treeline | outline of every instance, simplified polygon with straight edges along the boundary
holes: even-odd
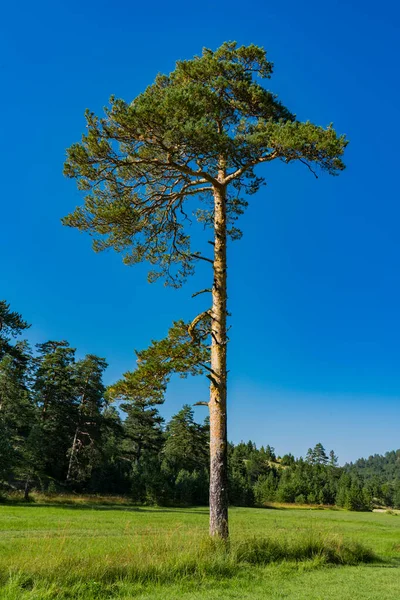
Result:
[[[195,422],[192,408],[186,404],[166,425],[158,411],[163,401],[162,389],[156,385],[151,363],[147,363],[146,380],[135,381],[135,374],[127,374],[123,380],[106,390],[102,378],[108,363],[94,354],[77,360],[74,349],[65,341],[50,341],[38,345],[34,354],[26,342],[16,341],[28,326],[19,314],[11,311],[8,304],[2,300],[0,304],[0,482],[3,490],[24,490],[27,500],[32,489],[48,492],[73,492],[124,494],[141,503],[176,504],[207,504],[209,480],[209,429],[208,418],[201,425]],[[394,462],[396,468],[384,468],[376,457],[340,468],[334,452],[327,453],[320,443],[308,451],[305,458],[296,459],[290,454],[279,458],[270,446],[258,448],[252,442],[228,445],[229,497],[231,504],[248,506],[261,505],[271,502],[293,502],[301,504],[335,504],[354,510],[369,510],[374,502],[400,508],[400,474],[398,468],[400,452],[386,454],[386,464]],[[111,403],[118,401],[118,409]]]
[[[362,458],[353,463],[345,464],[345,471],[351,475],[356,475],[363,480],[373,496],[379,498],[382,505],[400,507],[400,449],[394,451],[386,452],[385,455],[372,455],[367,459]]]

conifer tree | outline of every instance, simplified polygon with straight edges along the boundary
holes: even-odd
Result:
[[[105,389],[102,379],[104,371],[107,366],[105,359],[90,354],[83,359],[76,362],[73,368],[73,398],[77,405],[77,410],[74,410],[76,424],[71,447],[68,451],[69,457],[68,468],[66,478],[67,482],[74,481],[82,481],[89,478],[92,470],[97,464],[100,459],[100,445],[102,418],[102,411],[105,404],[104,395]]]
[[[0,304],[0,479],[5,479],[12,474],[21,476],[26,470],[27,441],[35,419],[35,409],[29,389],[31,358],[30,349],[27,343],[23,341],[12,341],[30,326],[20,314],[10,309],[10,305],[4,299]]]
[[[166,429],[166,440],[163,450],[163,456],[168,465],[173,468],[176,473],[183,469],[188,471],[201,470],[206,469],[208,464],[208,441],[207,437],[208,429],[208,423],[205,428],[194,421],[194,414],[191,405],[185,405],[177,414],[173,416]]]
[[[309,448],[307,451],[305,460],[307,463],[312,465],[315,464],[315,457],[314,452],[312,448]]]
[[[39,355],[37,359],[37,366],[33,389],[39,413],[39,421],[41,432],[39,439],[42,447],[36,449],[44,462],[47,474],[52,478],[61,481],[65,479],[68,467],[68,450],[73,439],[78,418],[78,399],[76,395],[74,372],[75,352],[66,341],[49,341],[45,343],[37,345]]]
[[[335,468],[338,464],[338,458],[333,449],[329,453],[329,462],[330,466],[335,466]]]
[[[314,463],[319,464],[325,465],[327,464],[329,460],[327,455],[325,449],[321,443],[317,443],[314,448],[313,451]]]
[[[10,310],[10,305],[4,300],[0,300],[0,359],[7,353],[17,359],[24,359],[24,347],[19,344],[12,344],[11,341],[18,336],[25,330],[29,328],[30,326],[22,317],[19,313]]]
[[[91,233],[95,251],[111,248],[123,254],[126,265],[147,261],[153,266],[148,278],[152,281],[162,276],[169,285],[180,286],[192,274],[198,261],[204,261],[211,266],[209,291],[212,297],[203,311],[190,325],[192,343],[197,344],[196,328],[208,318],[211,352],[210,362],[206,369],[210,382],[210,534],[228,538],[227,452],[227,240],[239,239],[241,232],[235,223],[246,207],[248,196],[258,191],[264,179],[256,174],[256,167],[278,161],[288,164],[298,160],[314,173],[316,168],[335,175],[344,168],[342,157],[347,142],[343,136],[338,136],[331,125],[326,128],[300,121],[270,92],[262,86],[262,80],[271,78],[273,64],[268,61],[264,49],[253,45],[239,47],[232,41],[215,50],[204,49],[202,55],[178,62],[174,71],[168,75],[158,75],[154,83],[130,103],[112,97],[102,119],[87,111],[87,131],[81,142],[69,147],[64,174],[76,179],[85,196],[85,204],[64,219],[64,224]],[[212,257],[203,248],[193,247],[187,225],[191,223],[188,214],[195,202],[196,219],[211,229]]]
[[[158,408],[164,401],[165,386],[162,377],[158,378],[157,373],[150,375],[149,368],[141,378],[141,371],[125,373],[122,379],[108,388],[108,398],[120,402],[120,407],[127,415],[124,421],[124,430],[126,438],[125,451],[137,466],[140,462],[143,452],[150,451],[159,452],[163,441],[163,433],[162,429],[163,419],[159,413]]]

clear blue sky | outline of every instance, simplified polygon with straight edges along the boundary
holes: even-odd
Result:
[[[318,441],[338,452],[341,462],[400,447],[400,322],[399,151],[399,5],[396,1],[264,2],[240,3],[236,0],[213,2],[117,2],[92,1],[30,2],[23,0],[12,7],[10,2],[3,5],[0,41],[1,97],[1,170],[0,297],[5,298],[33,324],[28,337],[33,343],[50,339],[68,339],[80,355],[91,351],[108,359],[107,383],[134,366],[133,349],[147,346],[151,338],[162,337],[173,319],[195,315],[205,298],[189,299],[193,290],[204,287],[204,271],[179,292],[146,282],[146,267],[125,268],[116,254],[93,254],[88,237],[61,226],[60,218],[81,202],[73,181],[63,179],[62,168],[66,148],[84,132],[84,108],[99,112],[112,93],[131,101],[158,73],[172,70],[176,59],[189,58],[206,46],[215,48],[226,40],[264,45],[276,69],[269,86],[301,118],[325,125],[333,121],[338,131],[346,133],[351,141],[346,157],[348,168],[338,179],[323,175],[318,181],[304,168],[280,165],[265,167],[268,186],[252,199],[242,223],[245,237],[230,248],[229,291],[230,310],[233,314],[229,362],[229,437],[234,441],[249,440],[273,445],[279,453],[303,454]],[[167,418],[184,404],[206,397],[206,384],[195,380],[173,381],[163,412]],[[195,414],[201,418],[206,410],[200,407]]]

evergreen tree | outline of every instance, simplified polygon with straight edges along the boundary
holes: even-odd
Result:
[[[121,408],[127,415],[124,421],[125,443],[125,452],[131,457],[133,462],[138,465],[144,453],[159,453],[161,449],[163,441],[163,431],[162,427],[164,420],[160,415],[158,410],[154,405],[151,400],[140,399],[135,401],[130,404],[122,404]]]
[[[159,413],[158,408],[164,401],[165,386],[162,379],[157,376],[152,370],[152,366],[147,364],[144,358],[138,352],[138,359],[144,363],[141,371],[137,371],[125,373],[122,379],[108,389],[108,397],[121,403],[120,408],[127,414],[123,424],[124,438],[122,446],[124,457],[131,462],[132,494],[136,500],[154,500],[161,503],[165,495],[159,455],[164,440],[163,427],[164,420]],[[142,377],[143,368],[146,372],[146,376]]]
[[[332,466],[336,467],[338,464],[338,458],[335,454],[333,449],[329,453],[329,465]]]
[[[348,510],[359,511],[370,510],[371,506],[371,498],[366,488],[364,488],[362,483],[357,477],[352,477],[351,484],[347,491],[346,498],[345,506]]]
[[[314,448],[313,451],[314,464],[320,464],[325,465],[327,464],[329,460],[327,455],[325,449],[321,443],[317,443]]]
[[[249,465],[255,466],[255,472],[257,472],[257,459],[253,465],[251,459],[254,454],[253,443],[246,444],[242,442],[235,446],[233,444],[229,444],[228,461],[229,502],[234,505],[241,506],[252,506],[254,503],[254,493],[252,488],[251,473],[249,473]],[[267,461],[264,461],[264,465],[267,466]]]
[[[248,205],[245,197],[258,191],[264,180],[254,173],[257,166],[275,161],[304,163],[312,172],[315,167],[335,175],[345,167],[341,159],[347,143],[344,136],[337,137],[332,125],[325,129],[307,122],[302,123],[260,84],[263,78],[270,78],[273,69],[263,49],[253,45],[238,47],[235,42],[224,43],[216,52],[206,49],[192,60],[178,62],[174,71],[168,76],[162,75],[131,103],[112,98],[104,119],[87,112],[87,134],[69,149],[65,170],[67,176],[77,179],[79,188],[86,193],[85,204],[63,220],[66,225],[90,232],[95,237],[94,250],[110,248],[123,253],[125,262],[130,265],[145,260],[154,267],[150,280],[164,275],[166,282],[178,287],[194,270],[194,265],[201,259],[212,266],[211,282],[211,305],[193,321],[190,333],[194,345],[199,341],[194,328],[204,315],[208,315],[211,352],[211,363],[207,370],[210,381],[210,534],[228,538],[227,453],[227,245],[228,239],[238,239],[241,233],[234,223]],[[198,200],[196,218],[213,230],[213,259],[193,247],[187,229],[186,206],[196,196]]]
[[[399,509],[400,507],[400,479],[397,479],[394,484],[393,501],[393,507]]]
[[[281,459],[281,465],[286,466],[290,466],[294,464],[295,460],[294,456],[290,453],[289,454],[285,454]]]
[[[76,362],[73,366],[72,374],[74,387],[72,400],[76,401],[77,410],[73,410],[76,420],[76,424],[72,444],[68,452],[69,456],[68,467],[66,478],[67,482],[82,482],[89,480],[92,470],[99,462],[100,456],[102,413],[104,406],[104,395],[105,389],[102,379],[104,371],[107,366],[105,359],[90,354],[83,359]]]
[[[208,497],[209,431],[208,421],[201,426],[194,421],[193,409],[189,405],[185,405],[167,424],[165,435],[165,441],[162,452],[162,471],[169,481],[170,488],[174,491],[174,500],[180,503],[188,503],[203,504],[207,503]]]
[[[262,505],[268,502],[274,501],[276,498],[276,492],[279,479],[277,475],[275,470],[270,470],[267,475],[261,475],[258,479],[254,486],[254,493],[255,501],[258,505]]]
[[[43,344],[38,344],[37,370],[35,375],[34,390],[36,402],[39,410],[39,419],[41,431],[41,447],[38,451],[45,462],[45,468],[48,476],[60,482],[65,480],[68,470],[68,454],[76,429],[76,425],[79,421],[79,402],[76,394],[74,360],[75,350],[69,347],[67,342],[50,341]]]
[[[124,431],[122,422],[119,414],[115,407],[106,405],[102,413],[101,426],[101,454],[100,459],[93,470],[89,484],[90,490],[99,493],[114,493],[125,494],[129,492],[130,487],[131,465],[126,459],[123,448],[124,440]]]
[[[197,424],[194,420],[194,415],[192,407],[188,405],[185,405],[168,423],[166,429],[166,439],[163,450],[163,460],[167,467],[176,473],[183,469],[192,472],[195,470],[207,470],[208,464],[208,448],[209,442],[207,438],[207,433],[208,425],[204,426]]]
[[[108,397],[121,403],[121,408],[127,415],[124,421],[125,445],[125,451],[135,465],[139,465],[143,453],[150,452],[159,453],[163,440],[163,433],[162,429],[163,421],[157,407],[163,403],[165,387],[161,379],[154,375],[150,376],[148,371],[145,377],[141,377],[141,373],[136,371],[127,373],[116,383],[108,388]]]
[[[269,445],[268,444],[265,448],[265,455],[267,460],[272,461],[276,461],[276,458],[275,449]]]
[[[0,359],[7,354],[18,360],[24,360],[25,358],[24,348],[17,344],[12,344],[11,341],[18,336],[25,330],[29,328],[30,326],[22,317],[19,313],[10,310],[10,305],[3,299],[0,303]]]
[[[315,457],[314,452],[310,447],[307,451],[306,458],[307,459],[305,459],[308,464],[315,464]]]
[[[10,432],[3,419],[0,419],[0,482],[7,480],[10,476],[15,463],[15,453],[11,441],[11,436]]]
[[[0,469],[4,477],[7,472],[9,477],[13,472],[14,477],[24,477],[26,470],[27,441],[36,418],[35,409],[28,387],[26,366],[28,359],[22,361],[23,353],[19,348],[19,360],[6,353],[0,361],[0,422],[2,442],[0,451],[2,467]]]

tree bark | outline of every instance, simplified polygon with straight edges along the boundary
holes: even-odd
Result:
[[[78,421],[73,441],[69,462],[66,480],[67,483],[71,479],[73,464],[75,457],[77,446],[79,431],[81,423],[80,424],[81,419],[81,415],[82,409],[85,403],[85,397],[87,388],[89,381],[90,375],[88,375],[85,383],[85,387],[83,392],[81,396],[81,400],[78,411]]]
[[[228,527],[227,458],[227,336],[226,326],[227,306],[227,265],[226,248],[227,244],[226,201],[226,191],[225,186],[214,187],[214,261],[213,265],[214,277],[212,292],[211,331],[211,370],[210,401],[209,405],[210,417],[210,535],[226,540],[229,534]]]
[[[25,483],[24,490],[24,501],[27,502],[29,501],[30,481],[30,477],[28,476]]]
[[[76,449],[79,430],[79,424],[76,428],[72,446],[71,451],[66,479],[67,484],[70,481],[72,474],[73,463],[75,458]]]

